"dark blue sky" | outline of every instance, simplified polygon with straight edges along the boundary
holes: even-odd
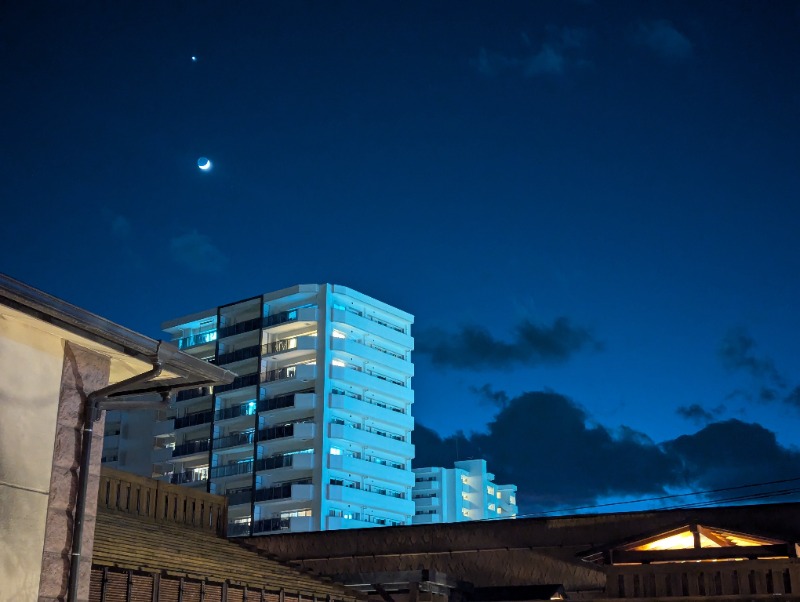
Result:
[[[528,504],[591,502],[612,495],[643,496],[690,486],[698,489],[800,476],[800,371],[797,348],[800,257],[800,2],[765,2],[323,2],[5,3],[0,10],[1,199],[2,270],[10,275],[155,338],[164,319],[298,283],[336,281],[416,314],[416,418],[443,437],[463,429],[498,473],[529,489],[541,486],[532,464],[561,445],[582,453],[556,462],[555,495],[526,498]],[[653,463],[624,470],[647,478],[594,486],[572,471],[600,456],[615,467],[653,452]],[[714,454],[757,440],[722,477]],[[535,440],[519,461],[506,448],[521,437]],[[207,174],[195,167],[200,155],[215,162]],[[512,414],[516,430],[500,432]]]

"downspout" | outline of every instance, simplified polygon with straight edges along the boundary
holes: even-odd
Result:
[[[93,425],[100,417],[101,405],[114,393],[127,387],[132,384],[151,380],[161,374],[163,366],[159,353],[160,347],[160,341],[153,364],[153,368],[149,371],[97,390],[91,393],[87,397],[84,410],[84,419],[78,489],[74,519],[71,560],[68,584],[67,602],[77,602],[84,521],[88,487],[88,477],[92,447]],[[129,402],[131,407],[150,407],[168,405],[170,392],[161,392],[162,402]]]

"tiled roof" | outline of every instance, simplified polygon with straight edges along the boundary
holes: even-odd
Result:
[[[97,517],[92,563],[96,567],[116,567],[139,571],[185,577],[212,582],[226,582],[254,589],[284,590],[288,593],[325,598],[328,594],[332,599],[350,602],[356,599],[354,592],[340,585],[267,558],[212,533],[174,523],[153,521],[123,513],[100,510]]]

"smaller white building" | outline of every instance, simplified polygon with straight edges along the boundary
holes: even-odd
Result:
[[[505,518],[515,518],[517,514],[516,495],[517,485],[499,485],[494,482],[495,476],[487,471],[486,461],[481,459],[455,462],[454,468],[430,467],[413,469],[415,480],[412,496],[415,503],[415,514],[412,524],[422,524]]]

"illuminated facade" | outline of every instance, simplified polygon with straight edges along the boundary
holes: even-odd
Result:
[[[455,462],[454,468],[431,467],[414,469],[415,483],[412,496],[415,503],[414,524],[421,524],[505,518],[515,518],[517,514],[516,493],[517,489],[516,485],[499,485],[494,482],[495,476],[487,471],[485,460],[480,459]]]
[[[183,391],[177,396],[170,415],[155,423],[154,473],[174,482],[203,488],[229,498],[229,536],[264,534],[279,531],[310,531],[410,524],[414,513],[411,433],[414,425],[411,410],[414,398],[411,386],[413,340],[410,331],[414,316],[345,287],[327,284],[300,285],[167,322],[162,326],[180,349],[235,372],[239,377],[228,386]]]

